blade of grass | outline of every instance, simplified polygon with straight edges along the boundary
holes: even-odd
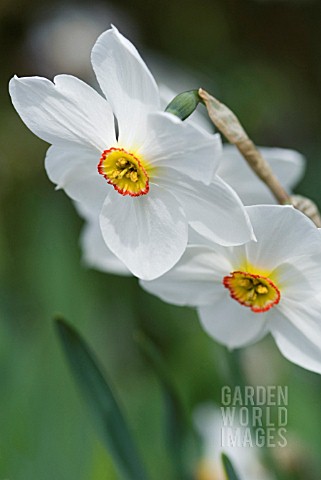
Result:
[[[142,334],[137,334],[136,340],[142,353],[151,365],[162,388],[165,406],[166,426],[166,444],[172,459],[177,479],[182,479],[189,480],[192,478],[190,472],[190,466],[192,456],[190,451],[191,443],[189,445],[189,440],[191,440],[191,435],[190,426],[181,401],[174,386],[165,364],[159,352],[151,340]]]
[[[223,464],[224,470],[226,474],[227,478],[227,480],[240,480],[240,479],[235,470],[231,461],[226,454],[222,453],[221,455],[221,459]]]
[[[113,392],[108,382],[104,377],[95,357],[77,331],[62,319],[57,319],[56,324],[58,333],[71,370],[76,381],[91,413],[97,428],[101,435],[122,477],[127,480],[147,480],[144,468],[139,457],[137,449],[123,415]]]

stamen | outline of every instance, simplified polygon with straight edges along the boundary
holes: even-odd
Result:
[[[133,154],[122,149],[111,148],[111,149],[104,151],[100,160],[98,167],[98,172],[103,175],[109,184],[113,185],[116,191],[122,195],[139,196],[147,194],[149,190],[149,178],[146,169],[147,165],[143,165],[142,160],[138,158]]]
[[[134,171],[130,172],[129,176],[132,182],[136,183],[138,180],[138,176],[137,171]]]
[[[253,282],[249,279],[240,279],[240,283],[239,281],[240,286],[244,287],[244,288],[248,289],[252,288]]]
[[[223,285],[230,290],[230,294],[233,299],[237,300],[240,304],[251,308],[252,311],[257,313],[267,311],[280,301],[280,292],[276,285],[267,277],[249,273],[247,272],[235,271],[229,276],[225,276],[223,280]]]
[[[127,173],[128,169],[129,168],[126,168],[121,171],[120,172],[118,176],[118,178],[123,178],[123,176]]]
[[[261,284],[256,287],[256,292],[259,294],[267,294],[268,292],[268,288],[265,286]]]
[[[117,159],[116,166],[121,168],[127,166],[129,162],[128,161],[128,160],[124,158],[120,158],[118,161]]]

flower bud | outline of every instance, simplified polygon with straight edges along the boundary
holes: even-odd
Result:
[[[164,111],[174,114],[182,120],[184,120],[190,116],[194,111],[197,107],[198,103],[202,101],[198,94],[198,90],[192,90],[184,92],[177,95],[169,104]]]

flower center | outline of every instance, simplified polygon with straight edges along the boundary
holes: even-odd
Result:
[[[223,285],[230,290],[230,296],[244,306],[250,307],[253,312],[258,313],[267,311],[275,305],[279,303],[280,299],[280,292],[276,285],[268,278],[263,276],[240,271],[235,271],[229,276],[225,276],[223,280]]]
[[[141,160],[140,160],[134,155],[122,149],[112,148],[103,152],[98,167],[98,172],[105,177],[108,183],[112,185],[116,191],[122,195],[129,195],[134,197],[147,194],[149,190],[149,178]]]

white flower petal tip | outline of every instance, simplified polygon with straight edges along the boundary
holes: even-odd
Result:
[[[110,104],[118,122],[119,130],[119,142],[127,149],[136,148],[141,143],[145,136],[146,124],[146,116],[148,112],[160,110],[160,101],[158,88],[154,78],[134,46],[114,28],[101,34],[93,47],[91,57],[93,67],[100,87]]]
[[[210,185],[206,186],[199,183],[190,184],[181,182],[178,186],[176,196],[184,207],[190,226],[199,234],[210,241],[217,243],[224,246],[230,246],[241,245],[252,240],[256,242],[256,236],[251,221],[247,212],[236,192],[219,177],[215,175]]]
[[[259,206],[250,206],[245,208],[249,216],[257,238],[257,243],[251,242],[246,246],[247,256],[250,262],[254,264],[260,263],[263,269],[266,264],[266,267],[271,268],[289,259],[302,256],[319,255],[321,246],[319,231],[312,221],[299,211],[291,206],[270,205],[263,205]]]
[[[293,362],[311,371],[321,373],[321,243],[320,230],[300,212],[289,206],[261,205],[246,208],[257,237],[257,242],[249,242],[241,246],[225,247],[207,240],[199,245],[188,246],[180,261],[162,277],[150,282],[142,282],[142,286],[150,292],[171,303],[179,305],[190,305],[197,308],[201,324],[207,333],[213,338],[231,349],[243,347],[255,343],[270,332],[284,356]],[[197,242],[197,236],[191,236]]]
[[[98,152],[102,151],[106,143],[115,143],[114,119],[109,104],[95,90],[77,78],[69,75],[60,75],[54,78],[55,84],[46,78],[38,77],[27,77],[19,78],[15,77],[10,81],[9,89],[13,105],[28,128],[37,136],[49,143],[58,145],[64,142],[90,147]]]
[[[110,42],[114,42],[113,41],[117,42],[127,49],[128,51],[136,57],[139,62],[143,62],[141,65],[144,65],[149,75],[150,73],[148,68],[142,60],[140,55],[138,51],[134,45],[124,36],[120,33],[116,26],[111,23],[111,28],[102,33],[97,39],[93,48],[92,53],[94,57],[96,53],[95,49],[98,44],[103,44],[106,48],[110,48]]]
[[[53,145],[48,149],[45,160],[45,168],[48,176],[51,181],[56,184],[58,189],[63,188],[68,195],[73,199],[84,204],[95,213],[97,219],[107,193],[106,190],[106,182],[101,175],[97,174],[97,167],[100,155],[96,150],[85,147],[81,145],[63,143],[59,145]]]

